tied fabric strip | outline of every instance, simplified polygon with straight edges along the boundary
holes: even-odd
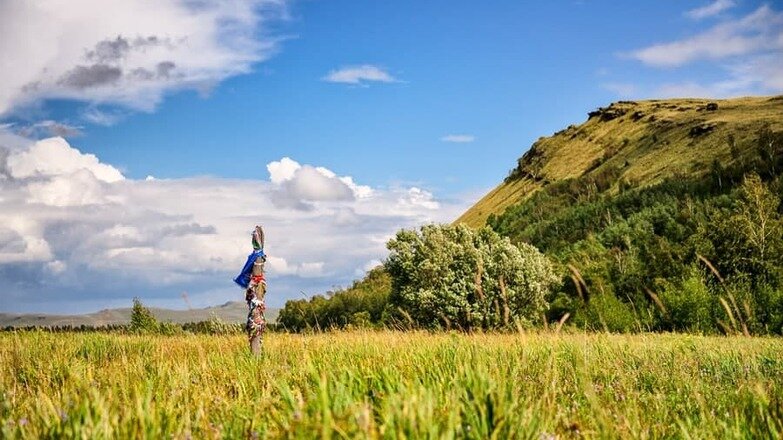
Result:
[[[250,253],[245,264],[242,269],[240,273],[234,280],[235,283],[244,288],[246,288],[249,286],[253,269],[253,266],[260,257],[264,262],[266,258],[264,251],[262,250],[257,250]]]
[[[246,299],[248,307],[248,314],[246,328],[249,340],[262,335],[266,327],[266,322],[264,314],[265,310],[265,305],[264,300],[266,289],[266,283],[263,268],[263,262],[259,261],[254,266],[254,271],[250,278],[250,282],[246,291]]]

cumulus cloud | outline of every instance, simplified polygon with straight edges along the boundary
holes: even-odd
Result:
[[[270,162],[267,166],[271,181],[276,187],[275,196],[272,201],[277,205],[283,207],[291,207],[306,210],[313,208],[312,202],[348,201],[371,196],[373,191],[370,187],[355,184],[350,176],[340,177],[327,168],[303,165],[285,156],[279,161]]]
[[[398,198],[398,205],[402,207],[417,208],[423,208],[429,210],[436,210],[440,208],[440,204],[435,200],[434,195],[430,192],[416,187],[412,187],[405,193]]]
[[[399,81],[381,67],[366,64],[357,66],[346,66],[329,72],[322,80],[335,83],[356,84],[364,84],[368,82],[390,83]]]
[[[8,114],[17,108],[50,98],[74,99],[94,104],[118,104],[136,110],[153,110],[167,91],[182,89],[206,90],[214,84],[231,76],[248,72],[253,64],[269,57],[276,50],[277,40],[265,33],[265,22],[283,14],[286,4],[284,0],[256,0],[200,1],[162,0],[151,3],[139,0],[76,0],[64,2],[32,0],[20,2],[0,2],[0,115]]]
[[[15,149],[0,148],[0,168],[6,178],[0,178],[0,286],[0,301],[5,309],[63,311],[62,306],[96,309],[126,303],[141,292],[151,304],[176,305],[184,289],[196,305],[241,300],[242,294],[231,282],[250,251],[250,235],[254,225],[262,224],[267,234],[269,305],[280,306],[288,299],[324,291],[335,285],[347,284],[367,261],[379,261],[386,256],[385,241],[400,227],[413,227],[423,223],[451,221],[467,207],[438,201],[432,193],[420,188],[369,188],[323,167],[301,164],[287,157],[267,164],[269,175],[246,181],[210,177],[140,180],[125,178],[120,171],[91,154],[83,153],[62,138],[48,138]]]
[[[12,177],[17,179],[36,176],[65,176],[80,171],[86,171],[100,181],[112,183],[124,179],[123,175],[115,167],[100,162],[97,157],[91,154],[84,154],[69,145],[67,141],[61,137],[54,137],[35,142],[29,149],[11,154],[7,159],[7,165]]]
[[[695,20],[699,20],[717,15],[735,6],[737,4],[732,0],[716,0],[711,3],[688,11],[684,14],[688,17]]]
[[[443,136],[440,140],[443,142],[460,143],[469,143],[475,141],[475,136],[467,134],[451,134]]]

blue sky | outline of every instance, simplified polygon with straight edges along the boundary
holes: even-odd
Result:
[[[0,5],[0,80],[0,146],[8,151],[2,188],[6,227],[0,233],[0,310],[78,312],[125,304],[135,294],[153,304],[180,307],[180,292],[191,291],[197,305],[216,304],[239,296],[224,280],[243,259],[245,235],[257,221],[286,237],[269,235],[279,259],[270,269],[271,305],[347,283],[384,257],[383,240],[397,229],[432,221],[449,221],[501,180],[535,139],[584,120],[587,111],[615,100],[675,96],[732,96],[780,93],[783,87],[783,8],[774,3],[731,0],[610,2],[326,1],[205,2],[203,8],[175,0],[161,1],[154,11],[136,2],[120,2],[116,8],[84,0],[63,5],[53,1]],[[113,237],[120,244],[73,248],[87,237]],[[62,281],[33,280],[36,266],[53,267]],[[57,306],[34,299],[33,290],[51,296],[67,290]],[[210,201],[219,196],[248,208]],[[186,270],[195,252],[203,261]],[[205,192],[191,198],[185,187]],[[301,243],[319,243],[319,250]]]

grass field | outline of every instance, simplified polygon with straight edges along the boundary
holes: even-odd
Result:
[[[142,336],[107,334],[0,333],[0,420],[3,438],[280,438],[580,438],[779,438],[783,432],[783,340],[770,338],[536,333],[500,335],[439,334],[392,332],[350,332],[309,335],[267,334],[264,358],[249,358],[243,336]]]

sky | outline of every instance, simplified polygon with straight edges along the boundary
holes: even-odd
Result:
[[[585,120],[588,111],[616,100],[675,97],[722,97],[783,94],[783,3],[744,0],[484,2],[467,1],[167,0],[0,0],[0,312],[81,313],[129,305],[134,296],[149,305],[176,308],[208,306],[243,299],[242,290],[231,283],[251,248],[250,233],[258,223],[267,233],[268,306],[346,286],[385,259],[385,244],[398,229],[452,221],[503,178],[536,139]]]

